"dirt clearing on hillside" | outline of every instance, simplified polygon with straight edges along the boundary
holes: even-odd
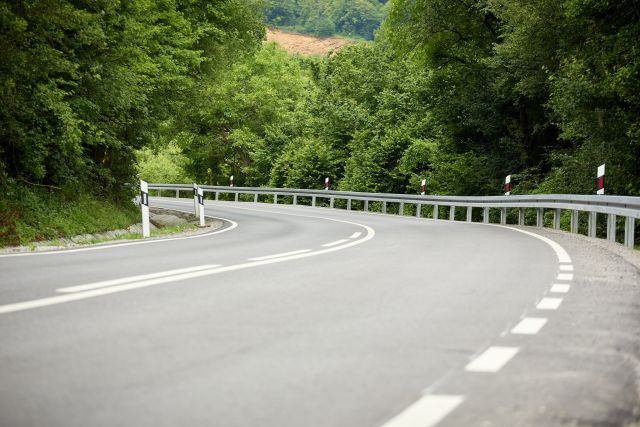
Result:
[[[287,32],[280,30],[267,28],[267,42],[273,41],[277,43],[290,53],[296,53],[304,55],[318,55],[325,56],[337,51],[347,45],[353,44],[353,41],[338,37],[331,37],[321,38],[295,33]]]

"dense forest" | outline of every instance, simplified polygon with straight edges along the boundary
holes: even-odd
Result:
[[[267,24],[278,27],[320,36],[328,36],[336,34],[359,37],[369,40],[373,39],[375,30],[379,27],[386,14],[386,0],[268,0],[265,16]]]
[[[237,185],[320,188],[326,175],[342,190],[416,193],[421,179],[427,177],[429,194],[499,195],[505,174],[513,174],[513,193],[594,193],[596,166],[607,163],[607,193],[640,196],[640,5],[637,0],[391,0],[387,5],[372,0],[315,2],[274,0],[267,4],[241,0],[92,1],[0,1],[0,183],[1,235],[15,235],[26,201],[55,195],[71,201],[76,193],[97,193],[108,200],[126,200],[130,195],[122,184],[136,181],[136,173],[148,180],[176,181],[226,185],[233,174]],[[340,32],[369,38],[381,13],[386,16],[373,41],[351,45],[326,58],[291,56],[274,44],[262,44],[265,23],[304,27],[318,17],[327,17],[328,33]]]

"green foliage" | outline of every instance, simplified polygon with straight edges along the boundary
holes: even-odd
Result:
[[[267,24],[291,29],[319,36],[330,36],[336,34],[340,34],[348,36],[357,36],[369,40],[373,39],[374,33],[379,26],[386,13],[386,0],[270,0],[265,15]]]
[[[136,152],[137,162],[140,179],[154,183],[190,183],[194,180],[184,172],[188,161],[178,146],[174,143],[169,144],[154,151],[151,147],[146,147]]]
[[[139,0],[135,1],[103,0],[84,2],[65,0],[0,0],[0,145],[0,188],[6,197],[22,183],[54,189],[58,191],[93,192],[108,198],[123,200],[129,196],[123,184],[135,180],[135,151],[157,140],[170,139],[179,131],[161,128],[198,93],[200,80],[214,81],[232,63],[258,47],[264,36],[264,29],[257,4],[250,0],[226,0],[213,3],[200,0]]]
[[[229,176],[234,175],[237,185],[259,185],[267,183],[274,160],[290,141],[303,133],[307,119],[300,110],[306,97],[311,90],[309,73],[304,70],[300,60],[293,58],[275,44],[266,44],[255,55],[237,63],[220,79],[213,82],[205,82],[182,119],[183,129],[179,141],[189,159],[188,173],[201,182],[226,184]]]
[[[132,224],[140,221],[140,212],[131,202],[115,203],[86,194],[78,195],[68,195],[43,189],[34,189],[24,185],[15,185],[0,200],[0,210],[3,214],[0,220],[0,246],[23,244],[62,237],[125,228]]]

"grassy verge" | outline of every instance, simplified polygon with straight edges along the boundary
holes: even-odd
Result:
[[[138,210],[131,202],[117,203],[108,200],[104,200],[85,194],[70,197],[60,192],[29,188],[25,186],[15,186],[0,198],[0,247],[19,245],[27,245],[33,242],[56,239],[75,235],[95,233],[126,228],[140,220]]]
[[[82,245],[87,244],[94,244],[122,240],[131,240],[142,239],[141,233],[126,233],[111,237],[97,237],[89,239],[79,239],[73,243]],[[170,234],[193,231],[199,228],[197,224],[190,224],[189,223],[176,226],[165,227],[151,231],[151,237],[157,237]],[[50,242],[50,246],[64,246],[64,242],[60,240],[54,240]]]

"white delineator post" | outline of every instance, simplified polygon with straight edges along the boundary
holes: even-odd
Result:
[[[505,187],[504,185],[505,192],[505,196],[509,196],[510,195],[511,183],[511,175],[507,175],[505,179]]]
[[[229,186],[231,187],[234,187],[234,176],[232,176],[234,175],[230,176],[230,182]]]
[[[325,181],[325,190],[329,190],[330,181],[328,176],[327,178],[326,176]]]
[[[199,209],[199,214],[200,226],[202,227],[206,226],[205,225],[204,206],[203,189],[198,187],[197,192],[198,205]]]
[[[426,179],[423,179],[421,183],[421,195],[425,195],[425,189],[426,183]]]
[[[142,230],[143,238],[150,237],[150,231],[149,208],[148,187],[148,183],[144,181],[140,181],[140,187],[141,191],[140,198],[140,202],[142,217]]]
[[[597,172],[598,187],[597,191],[597,195],[605,195],[604,182],[605,168],[605,164],[603,164],[598,167]]]
[[[194,215],[198,216],[199,209],[198,206],[198,185],[195,183],[193,183],[193,188],[194,208]]]

